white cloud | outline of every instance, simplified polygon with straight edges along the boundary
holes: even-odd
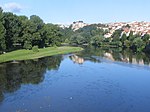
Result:
[[[7,3],[6,5],[5,3],[3,7],[5,11],[10,11],[16,13],[20,13],[23,8],[20,4],[16,3]]]

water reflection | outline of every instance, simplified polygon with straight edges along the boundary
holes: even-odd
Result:
[[[3,101],[4,97],[3,94],[9,92],[9,93],[13,92],[17,90],[21,87],[21,84],[38,84],[44,80],[44,75],[47,69],[48,70],[57,70],[59,67],[62,60],[63,59],[61,55],[57,56],[56,56],[39,59],[34,60],[30,60],[18,62],[12,62],[8,63],[0,64],[0,101]],[[144,53],[135,53],[130,50],[112,49],[103,49],[91,47],[89,48],[87,48],[83,51],[79,53],[74,54],[68,57],[73,61],[73,62],[78,64],[82,64],[86,61],[88,61],[96,63],[101,63],[102,58],[104,58],[113,61],[119,61],[127,63],[142,65],[146,65],[150,66],[150,56]]]
[[[110,53],[110,51],[105,53],[109,53],[110,55],[109,57],[107,54],[106,58],[110,58],[108,59],[113,58],[110,60],[115,61],[120,61],[133,64],[144,65],[150,65],[150,59],[149,55],[148,55],[144,53],[135,53],[130,50],[125,50],[118,52],[112,50]]]
[[[44,75],[47,69],[50,70],[57,70],[59,68],[62,58],[62,56],[57,56],[53,57],[49,57],[35,60],[31,60],[23,61],[15,63],[14,62],[10,63],[5,63],[0,65],[0,102],[3,101],[4,97],[3,93],[10,93],[14,92],[20,88],[21,86],[21,84],[38,84],[44,80]]]
[[[127,50],[117,49],[105,49],[99,48],[89,47],[91,48],[87,48],[82,52],[77,54],[77,56],[79,56],[83,58],[83,59],[89,57],[90,57],[90,61],[94,60],[97,62],[100,62],[101,60],[100,58],[104,58],[110,60],[114,62],[114,61],[118,61],[128,63],[142,65],[149,65],[150,67],[150,55],[148,54],[143,53],[145,52],[140,53],[136,53],[131,51],[132,50],[126,49]],[[98,56],[99,58],[97,58]],[[95,59],[94,58],[95,56]]]
[[[78,56],[74,54],[75,55],[71,55],[70,58],[73,62],[79,64],[83,64],[84,62],[84,58]]]
[[[5,112],[10,112],[9,109],[13,111],[20,109],[27,109],[32,112],[49,112],[50,110],[54,112],[75,112],[83,110],[82,112],[96,112],[100,110],[104,112],[109,112],[113,111],[118,112],[122,111],[123,112],[128,111],[125,109],[129,109],[133,108],[131,112],[135,112],[137,110],[141,108],[141,112],[149,112],[149,107],[150,99],[149,95],[150,93],[150,89],[148,85],[150,80],[150,70],[145,67],[141,67],[139,70],[138,67],[134,67],[128,66],[133,64],[144,65],[150,65],[150,58],[148,54],[142,53],[134,53],[130,50],[112,49],[103,49],[91,47],[92,48],[87,48],[82,52],[66,55],[61,55],[39,59],[17,62],[16,61],[7,63],[0,64],[0,111]],[[82,66],[77,65],[79,64],[82,65]]]

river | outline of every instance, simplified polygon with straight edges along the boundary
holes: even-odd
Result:
[[[150,110],[150,56],[143,53],[134,53],[130,50],[112,49],[86,48],[84,51],[70,54],[47,57],[39,59],[23,61],[16,61],[4,63],[0,64],[0,112],[149,112]]]

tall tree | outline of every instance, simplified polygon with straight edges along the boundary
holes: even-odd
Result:
[[[0,8],[0,51],[2,51],[6,50],[5,36],[5,29],[3,25],[3,11],[1,7]]]
[[[61,30],[57,25],[49,24],[45,24],[44,28],[45,30],[45,43],[48,45],[55,46],[53,45],[59,46],[63,40],[62,39],[62,35]]]
[[[120,40],[121,40],[122,44],[125,46],[124,44],[127,39],[127,37],[125,33],[123,33],[123,34]]]
[[[31,32],[33,37],[32,38],[32,46],[38,45],[40,47],[44,47],[43,44],[40,44],[44,41],[43,38],[44,40],[43,35],[43,30],[42,30],[44,26],[43,20],[38,16],[34,15],[33,15],[31,16],[30,17],[30,22],[31,22],[33,26],[32,25],[33,29],[33,32]]]
[[[112,37],[114,42],[115,41],[119,41],[121,36],[122,30],[118,29],[120,30],[116,30],[113,34]]]
[[[149,45],[150,43],[150,35],[146,34],[142,37],[142,38],[146,45]]]
[[[15,46],[18,42],[19,37],[20,39],[21,28],[21,24],[17,15],[13,15],[15,14],[9,12],[5,12],[4,14],[3,12],[4,20],[4,26],[6,30],[5,38],[6,40],[6,45],[7,49],[11,50],[14,49]]]

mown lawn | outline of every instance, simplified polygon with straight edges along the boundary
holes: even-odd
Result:
[[[34,59],[43,57],[55,55],[60,54],[64,54],[68,53],[75,52],[83,50],[83,49],[79,47],[74,47],[66,46],[64,47],[51,47],[40,49],[39,48],[39,52],[34,52],[31,50],[18,50],[7,53],[0,55],[0,63],[9,61],[18,60],[23,60]]]

